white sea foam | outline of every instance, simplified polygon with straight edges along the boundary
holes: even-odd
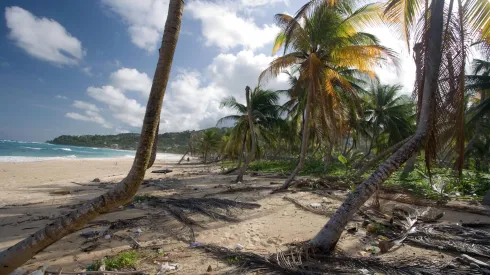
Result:
[[[55,150],[60,150],[69,151],[73,151],[69,148],[52,148]]]
[[[37,162],[41,161],[58,160],[65,160],[74,159],[78,158],[74,155],[68,155],[70,156],[60,157],[36,157],[16,156],[0,156],[0,162]]]
[[[41,150],[42,148],[31,147],[23,146],[21,147],[23,148],[35,150]]]

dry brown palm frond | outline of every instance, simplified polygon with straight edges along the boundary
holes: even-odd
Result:
[[[264,256],[250,252],[245,252],[237,251],[214,245],[207,245],[199,247],[216,258],[225,261],[238,267],[226,274],[245,274],[249,272],[259,272],[262,274],[363,274],[367,273],[388,274],[450,274],[464,274],[465,269],[455,269],[454,272],[443,271],[444,267],[422,259],[408,264],[386,263],[374,258],[366,258],[348,257],[340,255],[330,255],[321,253],[313,250],[307,246],[302,246],[290,247],[288,250]]]
[[[145,198],[149,206],[162,209],[167,213],[178,221],[185,227],[189,229],[191,234],[190,240],[194,241],[194,227],[206,228],[203,224],[191,217],[193,215],[199,214],[214,219],[229,222],[237,222],[241,220],[232,214],[234,210],[243,209],[252,209],[259,208],[260,204],[241,202],[226,199],[208,198],[194,198],[182,199],[162,198],[151,196]]]

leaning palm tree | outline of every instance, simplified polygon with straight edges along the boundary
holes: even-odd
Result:
[[[144,118],[139,145],[132,167],[127,176],[110,191],[83,204],[71,212],[58,218],[53,222],[11,247],[0,253],[0,274],[9,274],[30,259],[39,252],[71,233],[82,228],[87,222],[112,209],[129,201],[136,193],[143,180],[150,158],[161,111],[162,103],[165,93],[180,29],[184,2],[180,0],[170,0],[169,8],[157,64]]]
[[[412,13],[414,3],[420,4],[421,1],[406,1],[390,0],[387,12],[398,10],[390,20],[399,19],[400,25],[411,25],[410,22],[422,22],[419,34],[413,39],[422,45],[423,61],[422,76],[419,83],[415,84],[418,107],[418,124],[416,133],[402,146],[386,160],[365,180],[351,193],[328,222],[312,240],[312,244],[324,250],[330,250],[335,247],[345,226],[355,213],[370,197],[381,183],[385,180],[416,152],[424,147],[427,164],[435,154],[433,145],[436,141],[438,126],[442,126],[441,122],[450,120],[451,116],[456,117],[461,125],[461,106],[465,95],[461,91],[464,87],[464,65],[466,45],[465,35],[469,32],[477,33],[486,39],[490,39],[490,3],[485,0],[467,0],[463,7],[462,0],[458,0],[458,9],[454,13],[453,4],[454,0],[450,0],[449,12],[445,13],[444,0],[432,0],[429,7],[429,1],[425,1],[425,5],[420,20]],[[458,147],[461,148],[462,137],[458,135]],[[444,111],[444,107],[450,110]]]
[[[294,66],[298,67],[298,79],[294,93],[298,94],[302,89],[306,94],[305,99],[301,150],[298,165],[280,189],[287,189],[303,166],[308,147],[309,130],[311,126],[310,118],[316,116],[323,125],[318,128],[327,129],[333,135],[338,133],[337,115],[347,101],[356,102],[357,97],[352,78],[358,76],[359,72],[374,75],[373,68],[389,59],[394,59],[395,57],[392,51],[380,45],[377,39],[373,35],[357,31],[358,27],[367,21],[377,20],[379,5],[375,4],[368,4],[356,10],[344,5],[322,6],[306,16],[297,19],[285,14],[278,14],[275,18],[282,30],[276,38],[273,53],[284,47],[284,55],[272,61],[269,67],[261,75],[259,80],[264,81],[279,74],[289,67]]]

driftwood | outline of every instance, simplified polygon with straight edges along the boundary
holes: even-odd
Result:
[[[488,264],[484,262],[474,258],[468,255],[464,254],[461,255],[464,260],[470,262],[470,263],[474,263],[481,267],[483,267],[490,268],[490,264]]]
[[[161,170],[155,170],[151,172],[154,173],[161,173],[165,174],[173,172],[173,170],[165,169]]]

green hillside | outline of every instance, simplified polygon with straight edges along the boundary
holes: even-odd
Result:
[[[83,135],[79,136],[63,135],[46,142],[52,144],[65,145],[82,146],[89,147],[108,148],[130,150],[135,150],[138,144],[140,135],[136,133],[123,133],[125,134],[109,135]],[[198,136],[205,130],[201,130],[195,131],[172,132],[160,134],[158,140],[158,152],[177,153],[185,153],[188,148],[188,143],[191,135]],[[216,130],[219,135],[222,135],[226,130],[226,128],[210,128]]]

